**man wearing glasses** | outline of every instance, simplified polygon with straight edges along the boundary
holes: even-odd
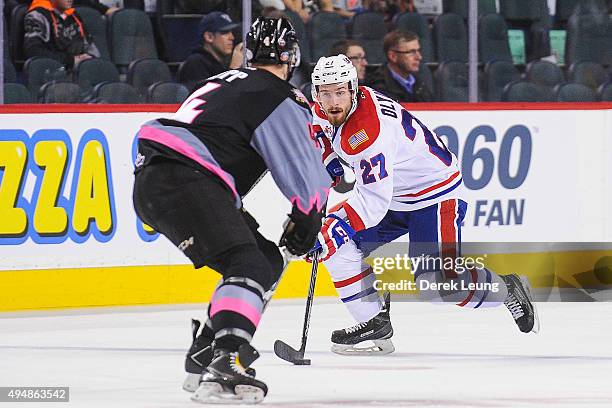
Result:
[[[349,39],[345,39],[337,42],[332,45],[329,56],[343,54],[347,56],[357,71],[357,74],[359,85],[364,85],[366,76],[366,68],[368,64],[365,51],[359,42]]]
[[[395,30],[388,33],[383,39],[383,47],[387,62],[373,74],[370,86],[375,89],[399,102],[433,102],[433,95],[424,83],[419,79],[418,74],[422,58],[418,35],[412,32]]]

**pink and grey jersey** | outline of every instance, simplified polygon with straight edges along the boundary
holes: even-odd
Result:
[[[312,118],[308,103],[302,94],[285,81],[264,70],[247,68],[225,72],[210,78],[186,100],[172,118],[153,120],[143,125],[139,133],[139,165],[145,165],[159,159],[179,160],[187,165],[205,169],[220,178],[234,194],[238,207],[243,196],[247,194],[268,170],[283,194],[303,212],[307,214],[314,205],[319,209],[325,204],[330,183],[330,179],[321,163],[317,149],[311,138]]]
[[[323,154],[328,161],[331,154],[336,154],[350,165],[356,176],[355,186],[348,199],[340,208],[357,231],[375,226],[382,220],[388,210],[401,211],[417,210],[459,196],[462,180],[457,160],[440,139],[422,123],[399,104],[370,88],[361,86],[359,90],[357,108],[343,125],[337,128],[330,125],[320,107],[314,105],[314,127],[321,130],[331,143],[332,153],[327,149]]]

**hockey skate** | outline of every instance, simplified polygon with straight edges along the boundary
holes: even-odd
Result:
[[[508,293],[508,298],[504,303],[510,312],[521,332],[527,333],[531,332],[538,333],[540,326],[539,320],[531,292],[531,288],[527,277],[513,274],[510,275],[500,276],[507,285]]]
[[[195,319],[192,319],[192,338],[193,340],[189,350],[186,355],[185,362],[185,371],[187,372],[187,376],[183,384],[183,390],[190,392],[195,392],[198,387],[203,370],[211,363],[213,356],[213,352],[212,347],[213,339],[197,334],[201,326],[201,322]]]
[[[192,343],[189,350],[186,355],[185,362],[185,370],[187,375],[183,383],[183,389],[188,392],[195,392],[199,386],[201,376],[205,368],[212,362],[213,356],[213,339],[197,334],[201,326],[201,322],[192,318]],[[251,368],[246,369],[248,374],[255,376],[255,370]]]
[[[363,322],[351,327],[334,331],[331,338],[332,344],[331,351],[338,354],[345,355],[383,355],[391,353],[395,350],[393,343],[390,339],[393,335],[393,330],[390,319],[390,294],[386,292],[384,307],[379,314],[367,322]],[[363,342],[368,342],[362,345]]]
[[[237,352],[231,352],[221,349],[215,350],[213,361],[209,365],[204,371],[198,388],[191,399],[196,402],[214,404],[255,404],[261,402],[266,395],[268,390],[266,384],[256,379],[246,371],[245,367],[249,365],[260,356],[256,350],[248,344],[243,344]]]

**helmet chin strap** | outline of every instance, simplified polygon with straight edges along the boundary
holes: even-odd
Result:
[[[351,91],[352,95],[352,105],[350,110],[346,117],[345,122],[346,122],[352,113],[356,110],[357,106],[357,101],[358,89],[356,89]]]

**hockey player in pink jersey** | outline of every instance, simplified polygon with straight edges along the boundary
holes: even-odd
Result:
[[[438,136],[399,104],[370,88],[357,85],[357,74],[349,59],[342,54],[319,59],[312,74],[312,88],[315,136],[322,149],[324,164],[335,181],[344,174],[340,158],[354,170],[356,179],[355,185],[347,200],[329,210],[318,238],[321,249],[320,258],[330,273],[340,297],[358,324],[332,333],[332,351],[342,354],[387,353],[395,351],[391,339],[393,331],[389,315],[390,302],[388,293],[383,300],[374,287],[375,275],[364,259],[377,247],[409,234],[409,256],[458,257],[462,222],[468,205],[462,199],[462,178],[457,159]],[[429,287],[456,281],[458,290],[420,290],[420,298],[434,302],[450,302],[468,308],[490,307],[506,304],[521,332],[538,332],[539,323],[527,279],[516,275],[500,276],[483,267],[460,273],[454,268],[417,268],[413,274],[419,288],[422,280]],[[373,341],[374,346],[362,347],[357,345],[367,340]],[[466,290],[471,285],[479,289]],[[499,290],[487,290],[493,286]]]

